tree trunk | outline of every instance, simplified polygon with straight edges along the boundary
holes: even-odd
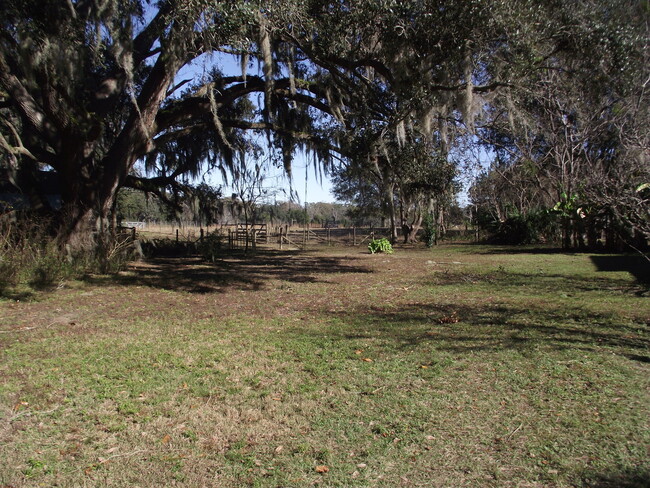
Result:
[[[423,219],[421,214],[411,223],[409,232],[407,236],[406,242],[411,243],[417,243],[417,234],[420,230]]]
[[[403,222],[402,227],[402,231],[404,238],[404,244],[407,244],[409,241],[409,237],[411,233],[411,227],[407,222]]]
[[[104,160],[99,164],[93,164],[87,160],[83,161],[78,160],[65,161],[60,164],[58,169],[62,202],[62,206],[59,217],[58,240],[60,245],[73,254],[86,252],[97,251],[100,244],[107,244],[111,235],[111,218],[115,208],[117,194],[120,184],[122,174],[126,174],[131,159],[135,160],[135,154],[131,153],[129,159],[121,163],[115,160],[108,162]]]
[[[394,189],[393,185],[389,185],[386,192],[386,196],[388,203],[390,222],[391,229],[390,230],[390,240],[393,245],[396,242],[398,237],[397,224],[396,212],[394,196]]]

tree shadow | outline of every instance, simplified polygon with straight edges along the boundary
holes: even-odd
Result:
[[[640,254],[619,254],[615,255],[607,254],[597,254],[588,256],[592,262],[596,267],[599,272],[628,272],[636,279],[638,283],[646,284],[650,284],[650,261]],[[520,254],[541,255],[564,254],[570,256],[581,254],[578,252],[569,252],[560,248],[552,247],[528,246],[507,246],[499,247],[491,246],[486,249],[481,249],[480,245],[473,251],[477,254],[490,255],[513,255]]]
[[[525,289],[520,301],[497,303],[479,299],[473,303],[462,301],[457,304],[407,303],[397,307],[383,306],[379,303],[360,305],[353,309],[325,312],[330,317],[335,317],[338,323],[346,324],[339,332],[341,340],[369,339],[374,338],[395,343],[395,347],[408,349],[424,343],[431,343],[438,349],[461,355],[474,352],[492,352],[510,349],[524,351],[541,347],[559,350],[576,349],[595,351],[604,348],[638,362],[650,362],[650,338],[648,331],[650,320],[626,319],[616,312],[588,310],[582,297],[597,300],[584,293],[604,291],[621,294],[638,295],[639,288],[628,280],[594,279],[587,277],[568,277],[564,275],[544,275],[534,276],[497,270],[491,273],[470,273],[455,271],[439,272],[425,279],[423,286],[430,288],[460,284],[464,290],[475,286],[482,291],[487,284],[486,298],[490,295],[515,297]],[[525,300],[527,296],[549,297],[534,303]]]
[[[650,284],[650,261],[639,255],[597,255],[589,257],[599,272],[611,272],[624,271],[628,272],[636,278],[639,283]]]
[[[650,484],[650,471],[646,469],[640,469],[636,470],[630,470],[618,473],[609,473],[602,475],[597,475],[592,479],[585,481],[585,486],[589,488],[647,488]]]
[[[396,347],[406,349],[425,343],[435,344],[436,349],[460,355],[479,352],[493,352],[510,349],[524,351],[544,347],[560,350],[577,349],[592,351],[606,347],[615,353],[640,362],[650,362],[650,343],[646,329],[640,335],[641,324],[621,324],[616,315],[601,314],[585,311],[578,308],[555,310],[537,307],[496,305],[441,305],[422,303],[404,304],[397,310],[372,307],[333,313],[340,323],[350,323],[350,330],[340,330],[340,339],[349,340],[378,338],[396,343]],[[358,330],[369,330],[365,334]]]
[[[470,246],[474,248],[472,252],[485,255],[516,254],[546,255],[559,254],[574,255],[577,254],[555,246],[515,245],[503,245],[499,246],[495,245],[488,245],[480,243],[471,243]]]
[[[637,279],[636,282],[623,278],[614,278],[603,275],[597,277],[568,274],[556,274],[542,273],[538,274],[511,272],[501,266],[489,272],[465,272],[457,270],[444,270],[436,274],[424,284],[431,286],[448,285],[488,284],[493,290],[506,293],[510,290],[516,291],[524,287],[530,291],[541,293],[560,294],[569,297],[578,292],[594,292],[603,291],[621,293],[640,296],[646,295],[650,290],[650,286]]]
[[[90,276],[85,279],[92,284],[105,285],[145,286],[169,290],[203,294],[208,293],[223,293],[234,289],[243,290],[262,290],[270,282],[277,280],[295,283],[326,283],[328,275],[340,273],[371,273],[370,269],[357,265],[353,257],[324,257],[301,252],[259,251],[254,254],[225,254],[212,263],[198,256],[176,257],[167,256],[152,258],[131,264],[128,270],[115,276]]]

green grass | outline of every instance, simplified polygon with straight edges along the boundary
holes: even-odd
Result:
[[[232,259],[194,271],[201,281],[191,286],[192,268],[184,269],[176,285],[162,262],[153,270],[135,270],[120,277],[73,285],[30,303],[0,302],[1,358],[0,369],[0,486],[257,486],[261,487],[524,486],[648,486],[650,433],[648,322],[648,289],[625,270],[598,270],[598,256],[537,252],[524,253],[490,247],[442,246],[429,251],[397,249],[395,255],[370,255],[347,249],[308,254]]]

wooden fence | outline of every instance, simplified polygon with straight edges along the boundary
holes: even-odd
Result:
[[[174,239],[178,242],[200,242],[207,234],[220,236],[224,244],[231,250],[244,249],[256,249],[261,246],[266,248],[287,249],[303,249],[313,246],[323,245],[328,246],[336,245],[341,246],[363,246],[373,239],[385,237],[390,239],[390,229],[378,227],[299,227],[286,225],[278,226],[272,226],[267,223],[258,223],[253,225],[239,224],[222,225],[205,228],[196,226],[173,227],[169,226],[165,229],[156,229],[148,225],[146,229],[138,228],[137,233],[165,236]],[[473,239],[473,231],[451,230],[446,234],[453,239]],[[134,240],[137,226],[132,226]]]

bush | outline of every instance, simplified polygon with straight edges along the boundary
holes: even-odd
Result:
[[[371,241],[368,245],[369,251],[373,254],[379,252],[381,252],[389,254],[393,254],[393,249],[391,244],[389,240],[385,238],[375,239]]]
[[[428,214],[423,221],[423,231],[421,239],[429,249],[435,245],[436,238],[436,229],[434,224],[433,215]]]
[[[65,258],[56,245],[53,238],[48,234],[48,224],[43,221],[30,220],[15,222],[5,220],[0,223],[0,233],[1,237],[0,246],[0,292],[24,284],[36,288],[45,288],[57,285],[74,273],[74,266]]]
[[[94,256],[78,256],[74,261],[79,265],[85,265],[85,268],[104,274],[111,274],[116,273],[125,268],[128,262],[136,258],[136,253],[133,241],[130,232],[123,232],[116,235],[106,234],[97,238],[97,244]],[[90,262],[83,262],[88,260],[90,257]]]
[[[110,236],[100,239],[95,251],[69,256],[61,249],[52,234],[50,225],[46,220],[24,219],[17,221],[2,219],[0,223],[0,295],[20,286],[26,286],[36,289],[52,288],[58,286],[66,280],[79,277],[88,272],[112,273],[120,270],[133,256],[133,247],[129,236]]]
[[[522,214],[516,213],[510,215],[502,222],[494,220],[481,222],[481,227],[489,232],[490,236],[486,241],[495,244],[518,245],[544,243],[554,239],[557,234],[557,223],[554,213],[541,209]]]
[[[222,244],[221,237],[215,232],[209,233],[198,243],[198,251],[204,259],[212,262],[216,261],[217,256],[221,254]]]

